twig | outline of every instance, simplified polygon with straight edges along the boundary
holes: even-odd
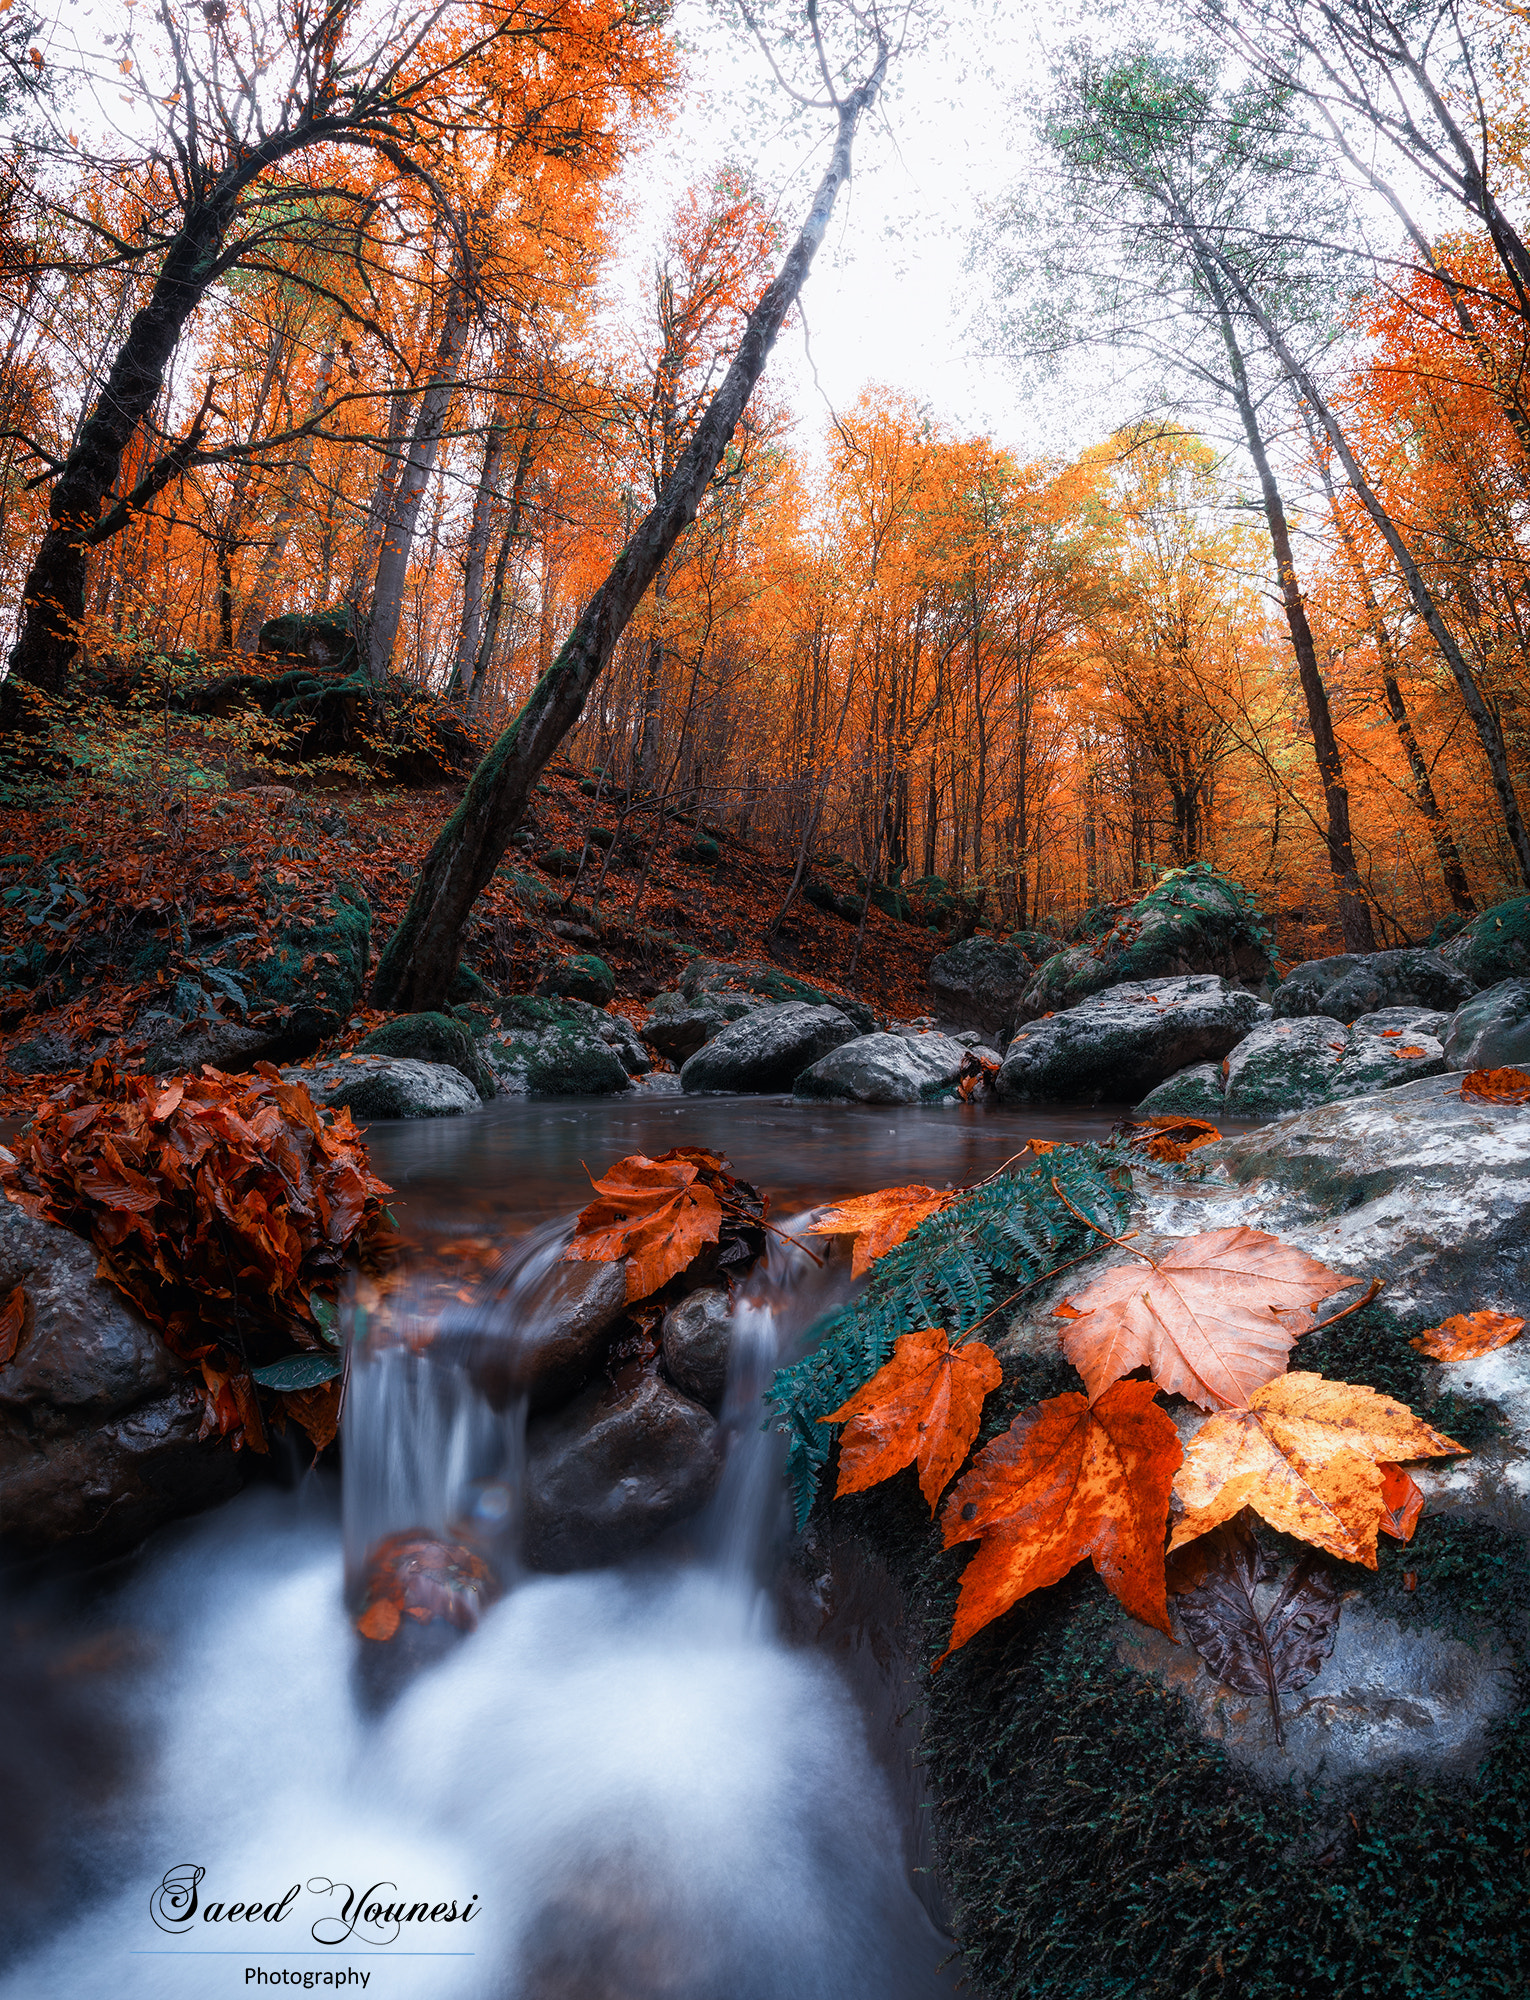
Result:
[[[1053,1190],[1066,1208],[1076,1217],[1108,1242],[1116,1246],[1129,1249],[1131,1253],[1149,1264],[1150,1268],[1158,1269],[1155,1262],[1147,1253],[1131,1248],[1130,1237],[1117,1237],[1112,1235],[1077,1208],[1063,1192],[1057,1178],[1053,1175],[1051,1182]]]

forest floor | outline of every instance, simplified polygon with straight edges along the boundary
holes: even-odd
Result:
[[[51,944],[49,973],[22,986],[7,976],[0,1018],[0,1109],[14,1117],[61,1083],[64,1072],[22,1076],[6,1066],[10,1050],[51,1034],[84,1051],[130,1062],[144,1040],[134,1030],[140,1012],[160,1005],[194,942],[230,932],[268,934],[272,928],[262,877],[301,895],[348,877],[362,885],[370,905],[372,966],[404,909],[419,863],[462,794],[461,784],[428,790],[314,791],[269,782],[236,792],[135,792],[116,787],[64,788],[52,808],[8,813],[0,871],[12,955],[40,937]],[[744,962],[773,956],[785,970],[904,1018],[926,1011],[929,961],[948,941],[937,931],[870,910],[852,989],[846,984],[857,925],[798,898],[769,955],[765,940],[792,878],[792,860],[725,833],[715,863],[680,858],[694,851],[695,822],[669,821],[650,861],[646,830],[606,853],[591,842],[578,886],[571,877],[590,827],[615,828],[616,816],[580,791],[581,775],[566,766],[545,775],[520,837],[473,911],[464,957],[485,980],[505,993],[531,990],[556,961],[580,950],[599,953],[617,978],[616,1010],[633,1017],[696,956]],[[384,1018],[360,1004],[331,1048],[355,1043]]]

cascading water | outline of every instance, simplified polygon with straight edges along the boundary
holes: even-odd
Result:
[[[126,1700],[141,1771],[92,1822],[82,1871],[97,1887],[83,1914],[61,1912],[0,1980],[4,2000],[69,1995],[210,1996],[351,1973],[385,1995],[458,2000],[911,2000],[951,1990],[939,1965],[948,1948],[909,1885],[899,1812],[853,1699],[825,1658],[779,1638],[766,1584],[786,1521],[776,1437],[761,1427],[761,1395],[780,1356],[844,1278],[779,1240],[734,1308],[723,1476],[703,1515],[669,1546],[619,1569],[564,1576],[515,1576],[512,1551],[523,1456],[524,1400],[492,1408],[461,1358],[485,1332],[513,1341],[535,1316],[566,1237],[567,1224],[544,1227],[490,1280],[433,1325],[414,1309],[371,1320],[354,1338],[344,1438],[344,1562],[323,1490],[253,1495],[165,1541],[117,1606],[123,1622],[156,1635],[160,1657]],[[347,1611],[378,1541],[415,1528],[489,1550],[505,1592],[447,1651],[369,1700],[355,1673],[359,1642]],[[345,1887],[394,1915],[348,1920]]]

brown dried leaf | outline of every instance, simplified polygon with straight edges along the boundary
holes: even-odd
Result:
[[[852,1278],[863,1277],[875,1260],[908,1238],[921,1223],[950,1204],[955,1195],[918,1184],[886,1189],[848,1200],[829,1208],[810,1226],[807,1233],[830,1236],[853,1235]]]
[[[1409,1344],[1434,1360],[1447,1363],[1476,1358],[1507,1344],[1518,1336],[1526,1323],[1522,1317],[1486,1309],[1450,1316],[1439,1326],[1425,1330]]]
[[[1236,1407],[1283,1369],[1292,1343],[1313,1325],[1317,1302],[1355,1282],[1272,1236],[1242,1226],[1209,1232],[1181,1241],[1158,1263],[1147,1259],[1103,1272],[1056,1314],[1069,1322],[1062,1336],[1063,1351],[1084,1378],[1091,1396],[1138,1367],[1147,1366],[1158,1386],[1206,1408]]]
[[[23,1286],[18,1283],[0,1305],[0,1366],[8,1365],[14,1358],[21,1338],[25,1318],[26,1296]]]

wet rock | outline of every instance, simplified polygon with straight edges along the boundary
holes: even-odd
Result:
[[[1175,1237],[1242,1223],[1282,1237],[1339,1270],[1386,1279],[1378,1305],[1405,1319],[1428,1323],[1481,1307],[1520,1312],[1530,1291],[1530,1109],[1462,1099],[1457,1075],[1441,1074],[1377,1095],[1326,1104],[1198,1152],[1209,1178],[1202,1188],[1168,1193],[1144,1184],[1144,1227]]]
[[[938,1032],[909,1037],[888,1032],[857,1038],[830,1052],[797,1078],[792,1089],[798,1097],[874,1103],[921,1103],[953,1096],[967,1050],[965,1043]]]
[[[654,1374],[644,1374],[636,1385],[621,1392],[601,1383],[590,1387],[563,1409],[533,1421],[527,1432],[524,1556],[533,1568],[556,1571],[599,1566],[631,1554],[698,1510],[712,1494],[722,1467],[719,1429],[708,1411]]]
[[[1530,974],[1530,895],[1507,900],[1485,911],[1440,948],[1440,956],[1466,976],[1476,988],[1492,987],[1506,980]]]
[[[701,994],[691,1002],[681,992],[662,993],[655,998],[644,1032],[647,1040],[660,1056],[673,1063],[682,1063],[727,1025],[773,1003],[754,994]]]
[[[1469,998],[1475,982],[1438,952],[1421,947],[1362,955],[1341,954],[1299,964],[1273,992],[1272,1003],[1276,1018],[1322,1016],[1347,1024],[1379,1010],[1407,1006],[1451,1012]]]
[[[157,1074],[198,1072],[204,1063],[230,1074],[249,1071],[256,1061],[278,1059],[289,1049],[291,1039],[283,1029],[259,1028],[221,1017],[184,1022],[164,1015],[140,1014],[135,1029],[150,1036],[142,1058],[143,1067]]]
[[[246,1463],[218,1440],[199,1442],[202,1402],[155,1331],[110,1287],[95,1276],[97,1254],[88,1242],[0,1200],[0,1295],[21,1283],[27,1296],[22,1334],[14,1359],[0,1370],[0,1542],[13,1553],[28,1554],[63,1545],[94,1559],[122,1553],[161,1523],[225,1499],[241,1485]]]
[[[1438,1040],[1404,1031],[1395,1037],[1348,1027],[1336,1019],[1317,1016],[1278,1019],[1259,1026],[1229,1053],[1224,1064],[1224,1113],[1231,1118],[1262,1118],[1404,1086],[1445,1069],[1444,1052]],[[1422,1052],[1403,1057],[1404,1048]]]
[[[725,1289],[707,1287],[690,1294],[666,1312],[662,1325],[662,1350],[665,1369],[677,1388],[715,1412],[721,1408],[726,1390],[732,1331],[731,1309]]]
[[[457,1019],[434,1011],[394,1017],[359,1043],[359,1053],[409,1059],[428,1065],[444,1065],[455,1070],[470,1084],[482,1102],[497,1095],[492,1068],[482,1060],[470,1029]]]
[[[1259,1004],[1251,993],[1232,988],[1215,975],[1199,975],[1147,984],[1129,983],[1111,988],[1048,1020],[1032,1020],[1016,1032],[998,1077],[998,1092],[1006,1101],[1133,1101],[1183,1068],[1221,1058],[1243,1039],[1255,1022]]]
[[[929,979],[934,1014],[944,1028],[975,1029],[1003,1045],[1011,1036],[1017,1023],[1021,999],[1035,972],[1035,965],[1023,950],[990,937],[971,937],[936,956],[931,965]]]
[[[1076,1007],[1081,1001],[1122,984],[1158,981],[1185,974],[1216,974],[1231,983],[1253,985],[1262,981],[1271,964],[1266,934],[1252,902],[1236,884],[1202,863],[1167,873],[1151,893],[1126,910],[1105,913],[1105,930],[1068,949],[1058,950],[1040,966],[1019,1007],[1021,1025],[1048,1013]]]
[[[540,1024],[490,1032],[480,1043],[481,1054],[492,1067],[501,1094],[541,1097],[565,1095],[607,1095],[628,1088],[628,1072],[620,1056],[592,1026],[561,1011],[573,1003],[548,1001],[537,1003],[561,1010]]]
[[[357,1053],[336,1057],[309,1067],[283,1070],[284,1081],[301,1083],[317,1105],[348,1108],[357,1122],[454,1116],[479,1109],[480,1094],[454,1066],[399,1057]]]
[[[683,1088],[688,1092],[712,1090],[760,1093],[791,1090],[797,1077],[832,1050],[858,1037],[858,1026],[835,1007],[792,1001],[763,1007],[728,1025],[685,1062],[680,1073]]]
[[[1222,1069],[1217,1063],[1202,1063],[1181,1070],[1148,1093],[1134,1109],[1143,1116],[1184,1115],[1213,1119],[1224,1114]]]
[[[745,993],[775,1004],[795,999],[815,1006],[830,1005],[846,1016],[864,1033],[874,1032],[881,1024],[872,1008],[848,996],[833,993],[786,972],[774,964],[759,962],[738,963],[701,959],[688,964],[680,979],[682,997],[694,1003],[704,995],[722,995],[732,998]]]
[[[444,1315],[436,1345],[462,1361],[495,1408],[502,1409],[519,1396],[527,1396],[532,1414],[559,1407],[587,1385],[604,1363],[612,1327],[624,1316],[626,1301],[626,1264],[558,1261],[531,1301],[518,1301],[513,1317],[502,1316],[492,1304],[456,1316]]]
[[[1481,1068],[1530,1067],[1530,977],[1502,981],[1467,1002],[1451,1017],[1442,1038],[1447,1063],[1452,1070],[1463,1071]]]
[[[1482,1760],[1493,1729],[1512,1705],[1514,1682],[1509,1654],[1491,1646],[1477,1648],[1429,1629],[1407,1629],[1369,1609],[1355,1593],[1343,1602],[1333,1651],[1313,1682],[1281,1698],[1283,1746],[1277,1744],[1267,1696],[1239,1693],[1216,1682],[1193,1647],[1172,1643],[1145,1624],[1124,1629],[1117,1648],[1125,1662],[1180,1694],[1190,1723],[1204,1739],[1219,1744],[1231,1760],[1273,1786],[1297,1777],[1333,1782],[1405,1768],[1432,1772],[1469,1770]]]

